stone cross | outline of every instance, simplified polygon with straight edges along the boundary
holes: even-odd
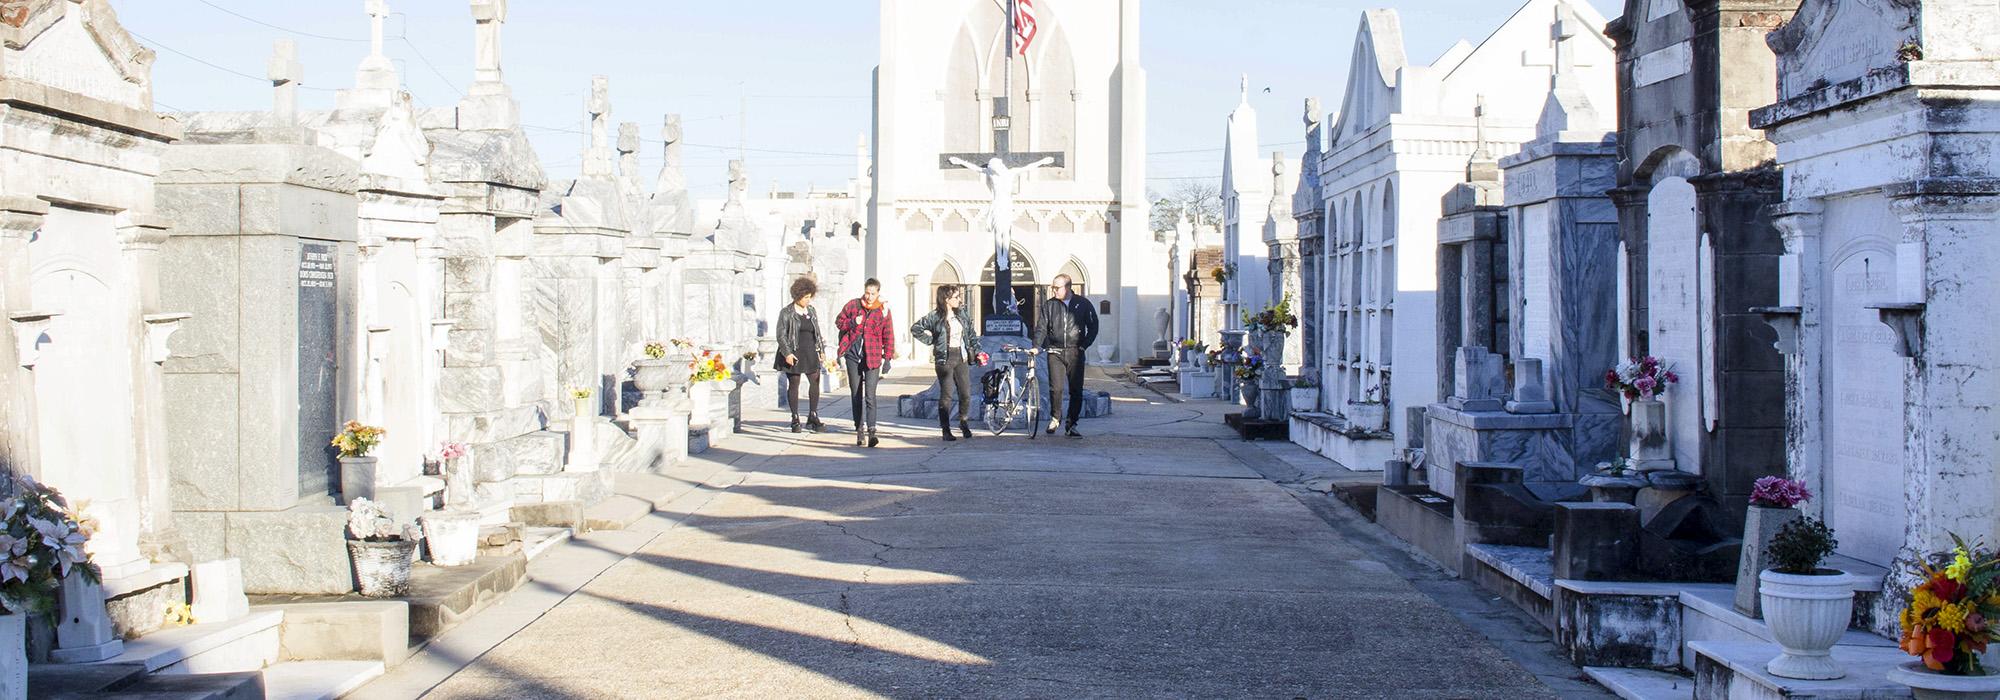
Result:
[[[1556,9],[1557,16],[1551,28],[1552,38],[1555,43],[1555,74],[1560,75],[1568,74],[1575,69],[1575,50],[1571,43],[1578,35],[1575,24],[1566,6],[1559,5]]]
[[[681,124],[681,116],[677,114],[667,114],[665,119],[661,134],[664,145],[664,160],[667,166],[672,167],[679,166],[681,162],[683,132]]]
[[[739,205],[743,203],[748,185],[748,180],[744,160],[730,160],[728,167],[728,202]]]
[[[639,160],[638,152],[640,147],[641,140],[639,132],[639,124],[635,122],[626,122],[619,125],[617,148],[619,158],[620,174],[624,177],[633,178],[638,176]]]
[[[389,13],[387,7],[386,0],[364,0],[366,12],[370,18],[371,32],[371,58],[379,58],[384,56],[384,22]]]
[[[276,41],[273,54],[269,61],[267,75],[274,88],[273,118],[279,126],[292,126],[296,120],[298,82],[302,76],[302,67],[297,58],[296,44],[291,40],[285,39]]]
[[[588,135],[589,139],[583,163],[584,176],[608,177],[613,175],[610,128],[611,105],[608,93],[608,77],[600,75],[592,78],[591,89],[586,102],[586,112],[590,120]]]
[[[472,10],[476,22],[475,83],[502,83],[502,30],[506,21],[507,0],[471,0]]]

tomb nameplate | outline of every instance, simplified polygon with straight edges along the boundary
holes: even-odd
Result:
[[[297,275],[298,359],[298,387],[299,493],[302,498],[330,493],[337,480],[338,464],[328,442],[338,428],[337,392],[339,332],[337,271],[338,253],[335,244],[306,242],[301,244]]]
[[[1824,378],[1826,505],[1829,524],[1840,532],[1840,552],[1877,564],[1888,565],[1901,545],[1902,521],[1903,361],[1893,350],[1897,339],[1868,305],[1888,302],[1891,297],[1894,267],[1893,256],[1869,250],[1841,260],[1826,274],[1829,317]]]

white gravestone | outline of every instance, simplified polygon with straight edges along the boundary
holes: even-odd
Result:
[[[1650,352],[1677,373],[1681,381],[1667,390],[1663,401],[1667,405],[1669,442],[1679,470],[1700,473],[1699,446],[1702,427],[1700,384],[1700,305],[1703,297],[1699,282],[1699,235],[1696,228],[1694,188],[1683,179],[1671,178],[1657,185],[1650,199],[1647,250],[1648,335]]]

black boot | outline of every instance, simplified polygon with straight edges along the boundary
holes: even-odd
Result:
[[[868,434],[866,440],[866,446],[872,448],[878,446],[880,441],[876,434],[871,430]]]
[[[793,416],[790,425],[790,432],[795,433],[801,433],[801,424],[797,416]]]
[[[963,438],[970,439],[974,436],[967,421],[961,419],[958,424],[960,432]]]
[[[815,433],[825,432],[825,427],[816,414],[810,414],[806,423],[807,429]]]
[[[857,447],[864,446],[867,444],[868,437],[866,433],[858,429],[857,428],[856,437],[856,443]]]
[[[942,435],[942,439],[947,442],[957,441],[950,428],[950,421],[949,410],[941,405],[939,408],[939,421]]]

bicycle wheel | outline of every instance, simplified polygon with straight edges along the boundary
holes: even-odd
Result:
[[[1001,435],[1010,424],[1013,411],[1012,382],[1004,379],[995,401],[986,402],[983,409],[983,419],[988,430],[995,436]]]
[[[1027,392],[1025,412],[1028,417],[1027,431],[1031,440],[1036,438],[1040,432],[1038,419],[1040,411],[1040,392],[1032,374]]]

